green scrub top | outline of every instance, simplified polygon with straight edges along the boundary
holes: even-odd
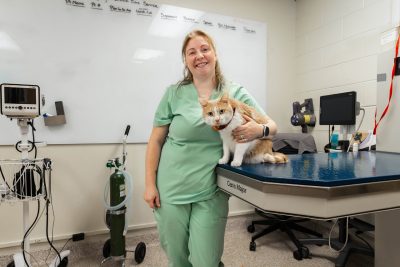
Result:
[[[222,142],[218,133],[205,123],[202,116],[202,108],[198,100],[197,90],[192,83],[187,85],[173,85],[168,87],[158,106],[153,123],[154,127],[169,125],[169,131],[162,149],[158,168],[156,181],[160,196],[160,201],[172,204],[186,204],[210,199],[214,195],[217,190],[215,167],[222,156]],[[241,101],[256,108],[264,114],[265,114],[256,102],[242,86],[234,83],[228,83],[224,86],[224,90],[229,90],[230,97]],[[210,99],[217,99],[221,94],[221,92],[214,90]]]

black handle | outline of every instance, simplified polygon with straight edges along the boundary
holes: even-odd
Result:
[[[125,136],[128,136],[130,129],[130,125],[127,125],[125,132]]]

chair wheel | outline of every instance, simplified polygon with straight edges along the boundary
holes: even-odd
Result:
[[[252,251],[256,251],[256,243],[253,241],[250,242],[249,250]]]
[[[302,246],[301,249],[303,258],[309,258],[310,253],[308,248],[304,246]]]
[[[297,250],[293,252],[293,256],[295,259],[299,261],[303,259],[301,252],[298,250]]]
[[[146,253],[146,247],[145,243],[141,242],[136,246],[134,258],[136,262],[136,263],[140,264],[144,260]]]
[[[305,258],[308,258],[309,256],[309,249],[307,247],[303,246],[300,249],[293,252],[293,257],[297,260],[299,261]]]
[[[103,256],[104,258],[108,258],[110,256],[111,252],[111,239],[108,239],[105,243],[103,247]]]
[[[247,231],[250,233],[254,233],[255,231],[255,226],[252,224],[247,227]]]

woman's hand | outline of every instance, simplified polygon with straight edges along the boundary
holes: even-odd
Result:
[[[144,200],[148,203],[149,207],[153,209],[161,207],[160,206],[160,200],[158,191],[156,187],[154,186],[146,186],[144,194]]]
[[[263,136],[263,125],[259,124],[250,117],[244,114],[242,115],[246,122],[243,125],[239,126],[232,131],[232,134],[236,142],[241,143],[249,142],[259,138]]]

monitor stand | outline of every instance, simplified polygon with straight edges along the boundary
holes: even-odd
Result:
[[[342,140],[349,140],[352,138],[350,137],[349,139],[349,133],[350,135],[353,134],[355,131],[355,125],[340,125],[340,133],[342,137]]]

